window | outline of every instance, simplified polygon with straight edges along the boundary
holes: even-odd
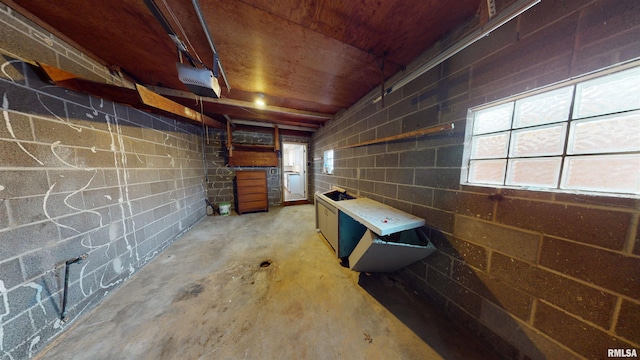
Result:
[[[470,184],[564,191],[640,195],[640,68],[634,68],[576,83],[530,96],[469,112],[463,183]]]
[[[323,159],[324,163],[323,169],[323,173],[328,174],[333,174],[334,164],[334,154],[333,150],[326,150],[325,152],[324,150],[324,155]]]

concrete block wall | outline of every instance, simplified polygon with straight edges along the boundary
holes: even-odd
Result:
[[[223,202],[229,202],[233,205],[234,197],[234,187],[233,180],[235,176],[234,168],[227,166],[226,145],[227,136],[225,131],[209,129],[208,139],[205,140],[206,158],[207,184],[207,198],[217,211],[219,204]]]
[[[229,167],[227,156],[227,131],[214,130],[210,129],[208,140],[206,144],[207,178],[207,197],[216,210],[220,202],[230,202],[235,209],[234,182],[236,170],[263,170],[267,172],[267,181],[269,206],[281,206],[283,201],[282,194],[282,154],[278,153],[279,167]],[[266,145],[274,146],[274,134],[271,128],[264,131],[253,131],[243,130],[233,131],[233,144]],[[309,139],[305,137],[292,135],[281,135],[279,141],[284,141],[308,143]]]
[[[124,83],[98,64],[0,3],[0,359],[29,359],[79,317],[91,310],[108,294],[206,215],[201,133],[199,128],[152,115],[105,100],[61,89],[43,81],[35,67],[20,59],[42,61],[96,80],[114,83]],[[60,320],[65,261],[85,253],[89,255],[85,261],[71,266],[67,310],[69,321],[64,323]]]
[[[428,136],[335,151],[335,175],[322,174],[322,160],[314,162],[314,190],[327,190],[334,184],[424,218],[438,251],[433,255],[402,270],[399,274],[414,290],[437,304],[453,319],[486,342],[504,359],[538,359],[607,358],[609,348],[640,349],[640,235],[638,228],[640,205],[639,199],[465,186],[460,183],[467,109],[640,57],[640,3],[632,0],[562,1],[544,0],[533,8],[467,49],[386,97],[383,104],[371,102],[380,93],[377,88],[351,108],[340,114],[313,137],[314,158],[321,158],[325,150],[440,124],[455,123],[455,130]],[[423,57],[436,53],[435,47]]]

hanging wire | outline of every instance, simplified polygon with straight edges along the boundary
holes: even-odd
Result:
[[[164,4],[168,11],[168,12],[175,23],[177,24],[178,28],[189,47],[193,50],[193,52],[198,60],[202,63],[203,63],[197,52],[195,48],[191,43],[185,31],[180,22],[175,14],[169,6],[166,0],[163,0],[163,4]]]
[[[203,159],[205,176],[205,180],[207,184],[209,183],[208,174],[208,166],[206,157],[205,140],[205,126],[204,119],[203,106],[202,99],[199,95],[197,98],[199,99],[200,105],[200,112],[201,118],[200,118],[202,126],[202,145]],[[207,136],[208,138],[208,133]]]
[[[208,172],[208,166],[206,156],[206,150],[204,141],[205,137],[205,128],[207,133],[207,140],[208,138],[208,127],[205,126],[204,120],[203,105],[202,100],[200,96],[197,97],[200,99],[200,110],[203,133],[202,136],[202,141],[203,159],[205,176],[206,188],[207,189],[205,195],[206,212],[208,216],[212,216],[215,212],[213,206],[209,200],[208,193],[209,195],[209,188],[208,183],[209,185]]]
[[[206,136],[207,144],[210,144],[209,139],[209,134],[208,125],[205,125],[204,123],[204,119],[203,104],[202,97],[198,97],[200,98],[200,110],[203,127],[204,128],[206,129],[205,134],[206,132]]]

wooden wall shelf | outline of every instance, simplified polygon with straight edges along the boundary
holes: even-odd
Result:
[[[256,151],[241,150],[235,149],[233,152],[233,156],[228,156],[228,163],[230,167],[253,166],[274,167],[278,167],[278,159],[276,151],[266,151],[262,150]]]
[[[268,145],[263,145],[243,144],[234,144],[233,146],[234,152],[241,151],[254,151],[275,152],[275,150],[274,146]]]
[[[376,139],[354,144],[337,147],[336,146],[335,150],[358,147],[375,144],[392,141],[408,138],[426,135],[454,129],[454,122],[449,124],[441,125],[418,130],[412,131],[405,133],[397,135]]]
[[[227,122],[227,139],[228,165],[232,167],[250,166],[275,167],[279,166],[278,160],[279,142],[279,131],[276,125],[274,129],[274,146],[269,145],[249,144],[232,144],[232,131],[230,122]]]

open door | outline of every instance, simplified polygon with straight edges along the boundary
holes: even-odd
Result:
[[[307,144],[301,143],[291,143],[283,142],[282,147],[282,165],[284,202],[299,202],[308,201],[307,151]]]

